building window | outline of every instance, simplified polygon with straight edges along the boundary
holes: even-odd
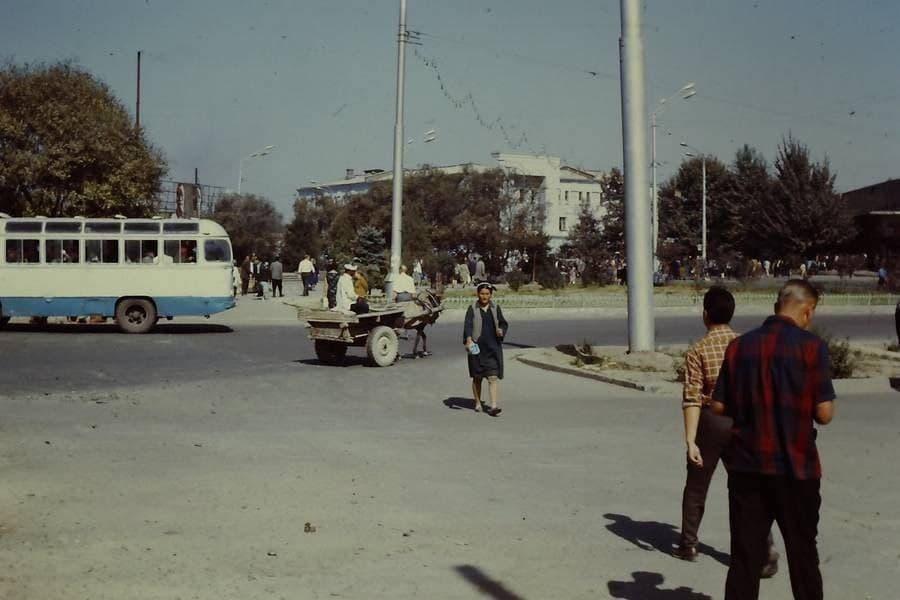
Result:
[[[564,199],[567,204],[569,200],[569,192],[568,190],[564,192]]]
[[[566,231],[567,229],[566,217],[559,217],[559,230],[562,231]]]
[[[578,199],[580,204],[583,204],[583,194],[580,190],[578,193]]]
[[[591,192],[589,191],[587,192],[586,193],[586,202],[589,206],[591,200],[590,195],[591,197]]]

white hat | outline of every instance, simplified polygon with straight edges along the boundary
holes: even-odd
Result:
[[[347,263],[344,265],[344,269],[353,271],[357,270],[357,266],[351,263]]]

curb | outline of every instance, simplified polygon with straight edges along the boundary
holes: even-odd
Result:
[[[627,380],[592,372],[588,372],[572,367],[551,364],[528,358],[524,355],[520,355],[515,358],[521,362],[529,366],[541,369],[564,374],[572,375],[618,386],[645,392],[657,392],[666,391],[664,386],[648,384],[643,384]]]
[[[651,393],[666,393],[675,390],[670,382],[640,383],[620,378],[567,366],[554,364],[529,358],[524,354],[519,354],[516,359],[526,365],[549,371],[593,380],[630,389]],[[833,381],[835,391],[838,397],[866,394],[900,392],[900,377],[884,377],[879,377],[848,379],[838,379]]]

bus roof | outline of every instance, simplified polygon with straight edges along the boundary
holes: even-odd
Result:
[[[193,233],[204,235],[222,237],[229,236],[224,228],[213,220],[197,218],[129,218],[117,217],[103,218],[69,217],[13,217],[5,213],[0,212],[0,223],[32,223],[36,222],[45,223],[118,223],[134,224],[136,223],[157,224],[163,223],[163,233],[189,233],[188,228],[184,225],[197,224],[197,229]],[[0,227],[0,234],[8,228]]]

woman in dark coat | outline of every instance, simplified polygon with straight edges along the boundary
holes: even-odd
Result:
[[[464,324],[464,343],[468,352],[468,368],[471,379],[476,412],[480,412],[483,406],[481,393],[483,379],[488,379],[490,406],[485,412],[492,416],[500,415],[501,409],[498,405],[499,387],[499,379],[503,379],[503,361],[502,342],[508,330],[508,324],[504,317],[500,308],[492,302],[492,295],[495,288],[492,284],[485,282],[479,284],[476,289],[478,300],[467,309]],[[477,353],[472,353],[477,347]]]

